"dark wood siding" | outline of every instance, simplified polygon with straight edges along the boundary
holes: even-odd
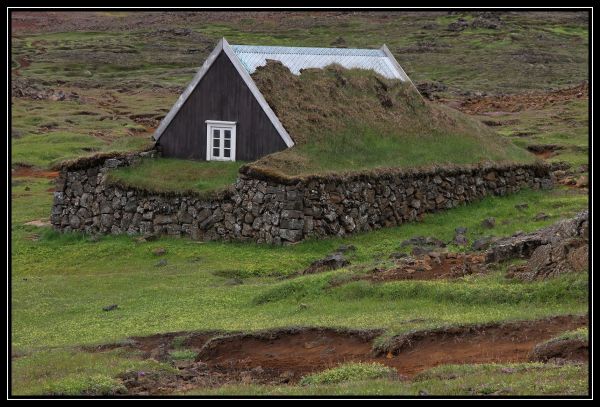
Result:
[[[164,156],[191,159],[206,160],[206,120],[233,121],[237,122],[236,133],[236,160],[254,160],[268,154],[286,149],[286,145],[254,97],[225,53],[221,52],[164,132],[158,141]]]

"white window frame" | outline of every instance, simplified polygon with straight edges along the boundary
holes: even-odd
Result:
[[[237,122],[228,121],[206,120],[207,132],[207,142],[206,161],[236,161],[236,132]],[[231,131],[231,138],[230,157],[225,158],[223,157],[215,157],[212,155],[213,151],[213,129],[217,128],[223,129]],[[223,146],[224,144],[224,139],[220,139]]]

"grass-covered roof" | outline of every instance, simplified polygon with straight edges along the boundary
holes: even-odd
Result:
[[[411,83],[384,78],[368,70],[346,69],[333,65],[320,69],[308,69],[296,76],[279,62],[269,61],[252,75],[258,87],[296,144],[291,148],[262,158],[248,165],[254,170],[273,175],[300,176],[339,172],[357,172],[378,168],[410,168],[435,165],[468,164],[487,162],[533,162],[533,156],[495,133],[492,129],[475,119],[450,108],[424,100]]]

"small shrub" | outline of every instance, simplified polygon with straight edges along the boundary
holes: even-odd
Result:
[[[182,349],[180,350],[175,350],[170,352],[171,359],[176,360],[192,360],[196,358],[197,354],[198,353],[190,349]]]
[[[382,378],[388,378],[396,375],[396,370],[379,363],[365,363],[359,362],[357,363],[349,363],[311,375],[303,377],[300,382],[301,385],[332,384],[350,381],[358,381]]]
[[[174,338],[171,344],[172,347],[177,350],[180,349],[182,349],[185,342],[188,338],[188,336],[184,335],[180,336],[178,336]]]
[[[583,327],[577,329],[565,332],[546,341],[546,343],[551,342],[567,340],[571,340],[588,341],[588,327]]]

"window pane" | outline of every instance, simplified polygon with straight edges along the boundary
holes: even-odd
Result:
[[[230,146],[231,140],[227,139],[225,139],[224,142],[224,147],[226,148],[230,148]]]
[[[220,136],[220,130],[216,129],[213,129],[213,138],[219,138]]]
[[[231,137],[231,131],[229,130],[224,130],[224,136],[227,140],[228,139]]]
[[[216,138],[214,139],[213,140],[213,147],[219,147],[220,145],[220,139]]]
[[[229,158],[230,156],[230,150],[228,149],[224,149],[223,154],[224,157]]]
[[[220,157],[219,150],[219,148],[213,148],[213,157]]]

